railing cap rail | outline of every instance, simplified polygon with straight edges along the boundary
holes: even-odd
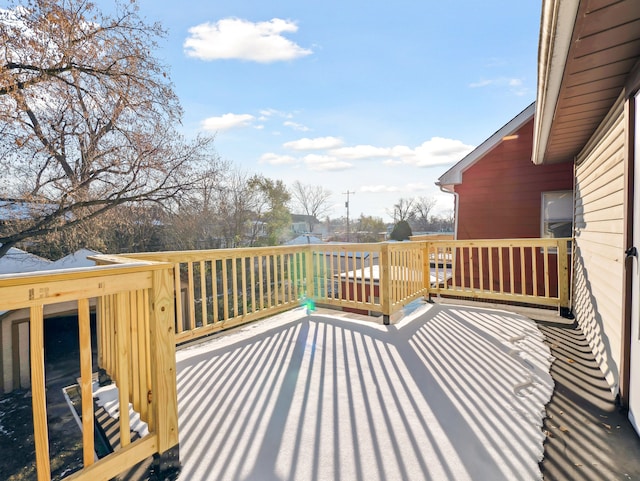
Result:
[[[132,263],[62,269],[43,271],[37,271],[25,273],[16,273],[0,275],[0,288],[4,287],[30,284],[46,282],[52,282],[72,280],[87,278],[95,278],[97,275],[101,277],[141,272],[147,272],[151,270],[159,270],[171,267],[165,263],[139,261]]]

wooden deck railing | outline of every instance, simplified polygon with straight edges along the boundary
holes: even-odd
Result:
[[[30,308],[31,371],[38,480],[50,480],[43,354],[43,314],[46,304],[76,301],[80,331],[81,378],[84,468],[67,479],[109,479],[152,454],[162,454],[178,445],[174,345],[309,303],[381,313],[387,323],[392,314],[417,297],[439,295],[569,307],[568,239],[519,239],[515,240],[434,241],[364,244],[333,244],[96,256],[99,267],[76,270],[0,277],[0,311]],[[89,328],[89,312],[91,299],[97,299],[98,363],[115,382],[119,390],[120,413],[128,413],[129,402],[148,424],[149,434],[131,443],[128,416],[120,416],[120,436],[122,448],[94,463],[91,346]]]
[[[98,262],[116,262],[138,260],[170,263],[173,267],[175,298],[175,314],[176,342],[180,343],[261,318],[299,306],[306,294],[308,250],[303,246],[255,248],[130,254],[106,258],[102,256],[97,256]]]
[[[436,241],[428,243],[427,247],[431,261],[431,273],[441,279],[446,277],[448,281],[435,283],[429,290],[430,294],[494,300],[552,306],[567,310],[570,306],[569,293],[570,289],[568,247],[572,239],[559,238],[557,239],[527,239]]]
[[[77,303],[79,334],[81,377],[81,392],[84,468],[65,479],[90,480],[109,479],[148,457],[168,450],[178,444],[177,405],[175,374],[175,345],[173,331],[173,271],[165,265],[137,265],[101,267],[14,276],[0,276],[0,310],[30,309],[30,354],[32,401],[37,473],[38,480],[50,480],[51,474],[49,451],[44,364],[44,310],[46,305],[63,302]],[[90,328],[90,301],[97,297],[99,306],[100,340],[109,347],[102,361],[113,378],[119,392],[120,430],[121,448],[94,463],[94,413],[92,383],[92,358]],[[130,441],[129,402],[133,403],[149,426],[149,434],[134,442]]]

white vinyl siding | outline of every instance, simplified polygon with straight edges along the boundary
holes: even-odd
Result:
[[[619,369],[621,350],[621,336],[623,320],[624,257],[624,214],[625,126],[624,103],[619,100],[576,161],[575,214],[574,226],[575,246],[573,309],[577,320],[586,335],[612,391],[617,394],[619,382]]]

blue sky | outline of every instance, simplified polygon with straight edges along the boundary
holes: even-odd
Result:
[[[429,1],[301,1],[285,0],[263,1],[225,0],[207,2],[139,0],[141,17],[162,23],[169,33],[156,55],[167,64],[185,112],[182,130],[188,137],[200,132],[216,133],[216,149],[222,158],[229,159],[248,172],[261,173],[290,185],[293,181],[322,186],[332,192],[332,217],[346,216],[344,192],[352,191],[350,216],[375,215],[389,221],[388,211],[399,198],[436,197],[438,213],[453,209],[452,195],[440,193],[434,182],[453,164],[521,111],[535,99],[537,46],[540,15],[540,1],[487,0]]]

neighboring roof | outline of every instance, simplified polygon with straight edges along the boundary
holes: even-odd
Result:
[[[56,261],[51,263],[47,268],[47,270],[56,269],[62,269],[86,267],[91,267],[95,266],[95,261],[87,259],[88,256],[93,256],[101,254],[100,252],[83,248]]]
[[[572,161],[587,142],[623,91],[629,74],[640,57],[640,0],[597,2],[582,0],[543,0],[538,61],[538,76],[537,105],[534,131],[533,160],[536,164]]]
[[[24,273],[45,270],[53,263],[51,261],[38,256],[16,248],[10,248],[8,252],[0,259],[0,274]]]
[[[325,243],[320,239],[312,235],[301,235],[293,239],[284,243],[284,245],[297,245],[316,244],[320,244]]]
[[[95,262],[86,257],[100,254],[99,252],[88,249],[81,249],[54,262],[49,260],[16,248],[11,248],[0,260],[0,274],[16,274],[40,271],[87,267],[95,266]]]
[[[291,214],[291,220],[293,223],[298,222],[309,222],[318,223],[318,221],[316,217],[311,215],[299,214]]]
[[[439,178],[436,184],[449,191],[453,191],[453,185],[462,183],[462,176],[463,172],[472,166],[502,142],[503,138],[513,134],[517,131],[534,116],[535,108],[535,102],[533,102],[515,117],[506,124],[441,176]]]

